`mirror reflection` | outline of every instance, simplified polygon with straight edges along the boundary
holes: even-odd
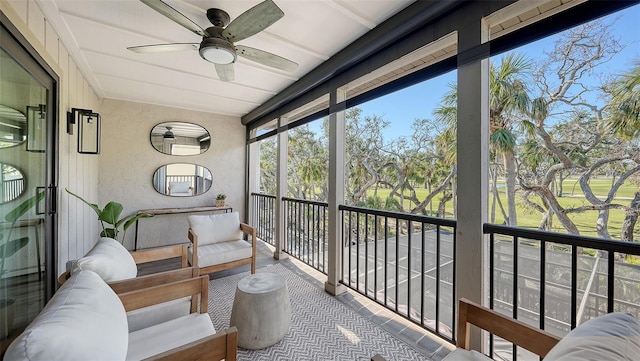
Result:
[[[22,143],[26,140],[26,118],[24,114],[17,110],[0,104],[0,148],[6,148],[18,145]]]
[[[23,194],[25,187],[25,178],[23,173],[12,165],[0,163],[1,174],[0,175],[0,203],[5,203],[16,199]]]
[[[151,144],[156,150],[164,154],[173,155],[195,155],[203,153],[209,148],[211,140],[210,135],[206,129],[199,125],[186,122],[164,122],[155,126],[151,132]]]
[[[176,197],[194,196],[202,194],[208,191],[212,184],[212,174],[210,170],[205,167],[199,165],[186,163],[175,163],[162,166],[156,170],[153,176],[153,183],[155,190],[164,195]]]

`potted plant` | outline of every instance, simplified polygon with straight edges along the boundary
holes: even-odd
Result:
[[[8,224],[0,229],[0,324],[0,340],[8,336],[11,330],[15,313],[15,298],[9,297],[6,282],[4,278],[4,272],[5,260],[12,256],[27,245],[29,241],[29,237],[23,237],[12,239],[12,233],[17,221],[33,207],[44,198],[45,192],[40,192],[20,204],[5,215],[4,220]],[[5,230],[8,230],[6,237],[5,236]]]
[[[225,205],[226,194],[220,193],[216,196],[216,200],[215,205],[217,207],[224,207]]]
[[[119,219],[124,207],[120,203],[113,201],[108,202],[102,210],[97,204],[90,203],[72,192],[65,188],[66,191],[91,207],[97,214],[102,227],[100,234],[101,237],[109,237],[117,240],[121,243],[123,243],[125,238],[127,229],[139,219],[153,217],[153,214],[133,214]],[[119,230],[122,226],[122,232]],[[105,226],[107,225],[112,227]]]

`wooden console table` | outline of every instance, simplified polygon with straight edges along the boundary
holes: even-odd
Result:
[[[140,210],[136,214],[151,214],[155,216],[160,215],[180,214],[185,213],[207,212],[224,211],[224,213],[232,212],[233,208],[230,206],[217,207],[215,206],[205,206],[201,207],[174,208],[152,209]],[[138,225],[140,218],[136,221],[135,231],[134,250],[136,252],[138,245]]]

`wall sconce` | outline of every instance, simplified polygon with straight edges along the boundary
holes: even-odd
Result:
[[[67,133],[71,135],[73,134],[73,125],[78,123],[78,152],[86,154],[99,154],[100,146],[100,115],[89,109],[72,108],[71,112],[67,112]]]

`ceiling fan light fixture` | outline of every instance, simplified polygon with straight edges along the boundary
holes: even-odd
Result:
[[[176,140],[176,138],[173,132],[171,131],[172,127],[168,127],[168,126],[166,127],[167,131],[163,134],[163,139],[168,140]]]
[[[213,37],[204,38],[200,45],[199,52],[202,58],[214,64],[230,64],[236,62],[236,52],[234,46],[224,40]]]

